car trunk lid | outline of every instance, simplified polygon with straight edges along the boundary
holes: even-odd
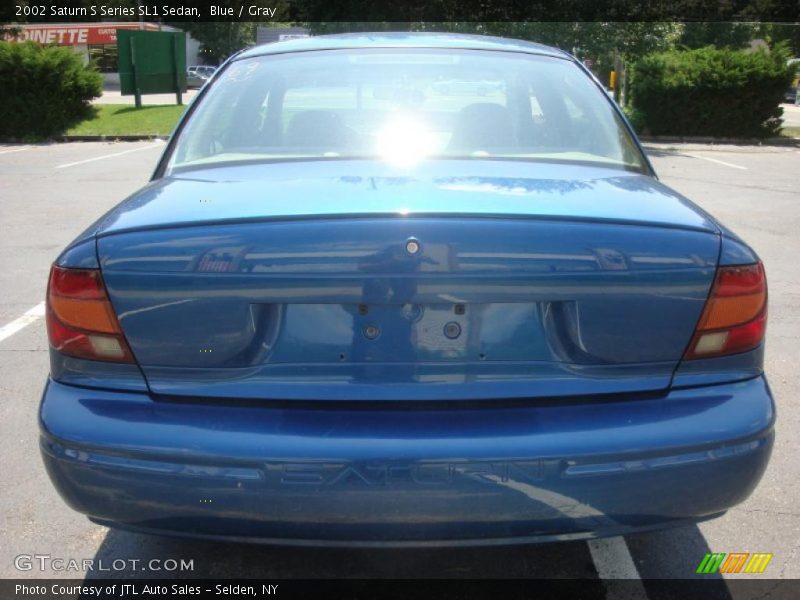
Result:
[[[447,400],[551,397],[665,390],[700,315],[714,274],[719,247],[718,231],[703,213],[650,178],[609,169],[556,165],[526,165],[524,178],[505,162],[464,171],[464,161],[449,165],[437,164],[412,174],[394,173],[379,165],[343,163],[334,176],[331,161],[310,177],[295,165],[242,166],[206,170],[156,182],[98,222],[98,251],[108,292],[126,336],[153,392],[166,395],[289,400]]]

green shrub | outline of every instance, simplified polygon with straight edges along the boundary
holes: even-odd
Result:
[[[32,42],[16,43],[0,42],[0,113],[3,117],[0,121],[0,139],[35,139],[60,134],[71,125],[91,114],[91,99],[102,94],[102,77],[94,68],[83,65],[83,59],[70,48],[54,46],[42,46]]]
[[[674,50],[645,56],[633,65],[630,72],[629,93],[629,115],[640,133],[654,135],[671,135],[757,138],[775,135],[780,129],[782,112],[781,103],[785,92],[792,80],[791,69],[787,64],[790,53],[786,45],[779,45],[771,50],[747,51],[710,47],[686,51]]]

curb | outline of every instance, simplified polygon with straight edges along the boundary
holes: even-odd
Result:
[[[778,137],[762,139],[742,138],[719,138],[699,136],[652,136],[638,135],[638,140],[643,143],[684,143],[732,145],[779,146],[800,146],[800,138],[790,137]],[[158,134],[140,134],[138,135],[66,135],[58,136],[39,142],[91,142],[95,141],[126,142],[159,140],[168,141],[171,136]],[[5,143],[26,143],[21,140],[7,139],[0,142]]]
[[[753,138],[720,138],[701,136],[649,136],[641,135],[637,138],[643,143],[681,143],[738,145],[761,146],[800,146],[800,138],[790,137],[775,137],[763,139]]]
[[[143,135],[67,135],[54,137],[52,141],[61,142],[77,142],[100,141],[115,141],[124,142],[143,141],[160,140],[167,141],[170,136],[168,135],[148,134],[150,135],[141,134]]]

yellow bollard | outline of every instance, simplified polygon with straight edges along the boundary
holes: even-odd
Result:
[[[609,87],[611,90],[615,90],[616,82],[616,71],[612,70],[610,73],[609,78]]]

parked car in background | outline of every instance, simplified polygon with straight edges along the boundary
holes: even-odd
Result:
[[[188,88],[199,88],[203,86],[210,79],[206,75],[201,73],[196,70],[187,70],[186,80]]]
[[[46,298],[51,367],[40,410],[41,450],[48,474],[67,504],[99,523],[144,532],[280,543],[343,545],[482,544],[591,538],[671,527],[717,517],[749,496],[763,475],[773,447],[775,408],[763,370],[767,291],[764,267],[751,247],[691,201],[660,182],[620,109],[581,63],[560,50],[522,41],[461,35],[380,33],[299,39],[247,49],[230,59],[191,104],[166,148],[151,182],[98,220],[64,250],[53,264]],[[443,80],[458,94],[424,93]],[[496,82],[487,93],[477,82]]]
[[[785,101],[789,103],[800,103],[798,99],[798,94],[800,94],[800,58],[796,58],[788,61],[788,65],[795,67],[795,77],[790,87],[785,94]]]
[[[209,78],[217,71],[217,67],[211,66],[205,65],[207,66],[200,66],[197,68],[198,72],[204,75]]]
[[[217,68],[217,67],[205,65],[195,65],[187,68],[187,72],[197,73],[203,75],[204,77],[209,78],[213,75]]]

